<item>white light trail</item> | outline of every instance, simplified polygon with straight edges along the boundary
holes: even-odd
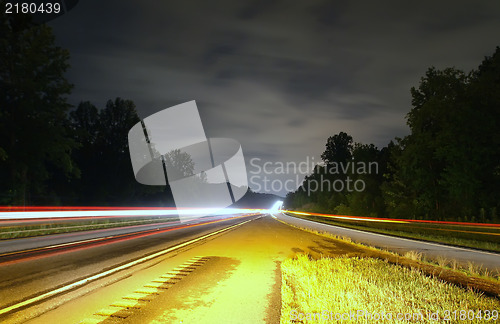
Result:
[[[0,212],[0,220],[15,219],[26,219],[49,218],[63,218],[86,217],[100,217],[107,216],[111,217],[116,216],[174,216],[181,215],[189,217],[189,216],[208,215],[217,216],[233,214],[247,214],[261,212],[264,210],[256,209],[242,209],[228,208],[224,209],[212,208],[198,208],[196,209],[182,209],[178,210],[172,209],[132,209],[128,210],[124,209],[112,210],[108,209],[104,210],[64,211],[26,211],[14,212],[10,211],[6,212]]]

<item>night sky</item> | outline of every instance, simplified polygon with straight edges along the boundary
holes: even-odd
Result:
[[[409,134],[404,118],[411,108],[410,88],[417,85],[428,67],[454,67],[468,71],[474,68],[500,44],[500,1],[286,1],[282,0],[250,1],[123,1],[81,0],[73,10],[49,23],[55,31],[57,44],[71,51],[71,67],[67,77],[76,86],[69,100],[74,106],[86,99],[102,108],[108,99],[119,97],[135,101],[141,119],[166,107],[196,99],[207,136],[234,138],[242,144],[249,171],[257,171],[248,164],[253,157],[272,162],[304,161],[309,156],[318,160],[328,137],[343,131],[353,136],[355,142],[373,143],[380,148],[397,136]],[[296,175],[295,174],[267,176],[282,179]],[[287,193],[285,189],[268,191],[283,195]]]

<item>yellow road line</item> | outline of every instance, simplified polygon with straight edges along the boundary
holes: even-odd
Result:
[[[123,270],[165,254],[194,243],[215,235],[245,224],[253,220],[252,219],[222,229],[183,243],[177,245],[142,258],[138,259],[117,267],[80,280],[73,283],[23,301],[0,310],[0,315],[4,314],[16,309],[38,302],[63,292],[68,291],[77,287],[82,286],[90,282],[104,277],[119,271]]]

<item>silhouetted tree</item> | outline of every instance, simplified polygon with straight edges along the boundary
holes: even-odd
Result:
[[[68,135],[67,112],[70,107],[65,98],[70,93],[72,86],[63,75],[68,68],[69,52],[55,45],[52,29],[45,25],[32,24],[29,15],[5,15],[2,10],[0,14],[0,199],[0,203],[15,204],[50,203],[46,195],[49,186],[47,181],[53,176],[53,172],[63,172],[68,178],[77,172],[69,154],[76,144]]]
[[[104,108],[100,110],[89,102],[81,102],[76,110],[70,113],[70,117],[74,138],[80,145],[73,155],[81,170],[81,178],[73,183],[77,191],[77,204],[92,204],[104,205],[131,204],[149,202],[146,196],[165,190],[165,188],[146,186],[137,183],[133,173],[128,146],[128,133],[131,127],[140,121],[135,108],[135,104],[130,100],[117,98],[113,101],[109,100]]]
[[[399,203],[405,205],[406,215],[420,218],[474,220],[480,214],[480,210],[490,210],[490,219],[494,217],[500,202],[499,180],[500,142],[499,122],[500,118],[500,53],[498,47],[494,55],[485,59],[477,71],[473,71],[468,75],[451,67],[441,71],[431,68],[421,80],[419,87],[411,90],[413,107],[407,116],[407,122],[412,133],[402,140],[403,146],[393,161],[392,183],[385,185],[385,194],[387,199],[390,214],[399,214],[402,206],[390,197],[399,197]]]
[[[479,68],[468,74],[454,68],[440,70],[429,68],[417,87],[411,89],[412,107],[407,116],[407,123],[411,131],[410,135],[391,143],[380,151],[372,145],[352,144],[352,137],[342,132],[327,139],[326,151],[321,155],[327,165],[349,161],[378,161],[379,170],[378,174],[346,174],[354,180],[361,179],[367,186],[362,192],[346,192],[334,193],[316,192],[307,196],[307,189],[325,173],[319,168],[305,178],[300,189],[286,196],[286,207],[360,215],[373,214],[395,217],[465,220],[498,220],[497,212],[500,207],[500,47],[493,55],[484,59]]]
[[[353,140],[351,136],[344,132],[340,132],[339,134],[329,137],[326,144],[326,149],[321,157],[325,163],[331,163],[335,162],[340,163],[344,163],[351,159],[353,147]]]

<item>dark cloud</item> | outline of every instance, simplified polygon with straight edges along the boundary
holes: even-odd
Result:
[[[320,23],[329,27],[342,27],[342,16],[348,6],[348,2],[332,1],[324,1],[317,3],[313,3],[310,8],[310,12],[316,19]]]
[[[278,0],[255,0],[257,1],[246,2],[243,6],[237,13],[237,17],[245,20],[248,19],[253,19],[262,14],[267,12],[271,10],[275,10],[280,8],[279,5],[286,6],[286,2]]]
[[[57,42],[70,50],[72,67],[67,76],[76,86],[70,100],[75,104],[82,100],[89,100],[102,107],[108,99],[118,96],[135,101],[141,118],[160,110],[190,100],[197,101],[206,132],[209,136],[235,138],[241,142],[246,156],[276,161],[300,161],[309,156],[319,157],[329,136],[344,131],[352,135],[356,141],[384,147],[394,136],[403,136],[408,132],[404,117],[411,107],[409,89],[418,84],[420,78],[431,65],[440,68],[452,66],[468,71],[478,66],[484,56],[492,54],[498,43],[497,33],[500,28],[500,2],[487,0],[473,1],[346,1],[342,2],[325,0],[295,1],[274,0],[270,1],[143,1],[121,0],[110,1],[82,0],[72,11],[49,23],[55,30]]]

